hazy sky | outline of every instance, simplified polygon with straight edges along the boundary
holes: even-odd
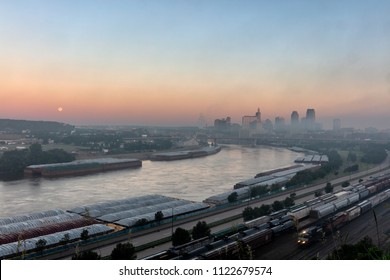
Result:
[[[56,120],[76,124],[196,125],[201,113],[211,125],[215,118],[232,117],[233,122],[240,123],[242,115],[254,115],[259,106],[263,119],[282,116],[289,120],[292,111],[297,110],[302,118],[308,108],[315,108],[317,119],[329,128],[332,118],[340,118],[343,126],[390,128],[390,1],[328,0],[321,1],[217,0],[172,0],[84,1],[78,0],[16,1],[0,0],[0,118]]]

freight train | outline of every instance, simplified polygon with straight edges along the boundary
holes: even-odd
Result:
[[[291,230],[295,230],[295,225],[291,216],[287,215],[287,208],[267,216],[260,224],[258,220],[244,225],[240,225],[237,229],[234,228],[216,233],[209,237],[198,240],[176,247],[170,249],[145,258],[149,260],[174,259],[201,259],[205,260],[226,259],[236,258],[240,253],[242,248],[250,248],[250,250],[254,250],[262,246],[271,242],[278,235]]]
[[[364,184],[359,183],[345,188],[340,192],[333,194],[327,194],[305,202],[299,205],[294,206],[287,214],[293,216],[295,221],[300,221],[307,218],[320,219],[342,210],[343,209],[365,199],[390,187],[390,176],[381,176]]]
[[[289,230],[295,230],[300,220],[311,218],[311,224],[320,223],[320,224],[310,226],[301,231],[298,235],[298,244],[303,245],[307,245],[322,238],[333,231],[335,231],[346,223],[356,218],[390,197],[390,190],[382,191],[390,186],[390,177],[381,176],[374,181],[369,181],[365,185],[359,184],[350,186],[335,194],[327,194],[322,196],[305,202],[305,203],[288,210],[284,209],[256,219],[243,223],[246,229],[229,237],[218,239],[211,243],[188,252],[186,254],[175,257],[175,259],[221,259],[238,255],[240,250],[244,246],[250,246],[252,250],[256,249],[270,242],[278,235]]]
[[[386,200],[390,198],[390,189],[382,192],[375,195],[344,211],[339,212],[319,224],[311,226],[302,230],[302,231],[298,233],[298,244],[302,246],[306,246],[321,240],[327,236],[325,235],[333,234],[337,230],[343,226],[376,206]]]

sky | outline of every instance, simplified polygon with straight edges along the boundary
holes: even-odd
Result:
[[[305,1],[281,0],[277,1],[247,0],[146,0],[109,1],[0,0],[0,118],[62,121],[77,125],[105,124],[114,125],[197,125],[200,116],[206,120],[208,125],[213,125],[214,119],[230,116],[235,123],[240,123],[243,115],[254,115],[259,107],[263,119],[281,116],[288,122],[294,109],[304,118],[307,108],[315,108],[317,120],[330,128],[333,118],[339,118],[343,127],[367,127],[390,128],[390,1],[331,0]]]

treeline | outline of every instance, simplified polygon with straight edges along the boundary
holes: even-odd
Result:
[[[361,150],[364,154],[361,160],[362,162],[374,164],[378,164],[382,162],[386,159],[387,155],[386,151],[385,146],[381,145],[376,145],[370,144],[372,145],[361,146]]]
[[[170,140],[158,139],[160,140],[153,140],[153,142],[148,142],[140,140],[135,141],[130,143],[125,143],[123,147],[124,150],[129,152],[146,151],[157,150],[161,150],[170,149],[173,145],[172,141]]]
[[[153,151],[151,150],[163,150],[171,148],[173,145],[172,139],[155,139],[143,138],[144,135],[149,135],[149,132],[145,129],[140,128],[129,131],[81,131],[56,140],[58,142],[70,145],[82,146],[93,151],[100,151],[107,148],[111,154],[114,154],[126,152]],[[141,138],[143,139],[131,139],[133,138]]]
[[[41,164],[49,164],[54,163],[69,162],[75,160],[75,156],[61,149],[54,149],[46,151],[42,151],[42,146],[39,144],[32,144],[29,149],[8,151],[4,152],[0,159],[0,179],[6,180],[19,179],[23,177],[23,172],[26,167],[30,165]]]
[[[321,179],[332,172],[336,172],[341,166],[343,162],[341,157],[336,150],[331,150],[326,153],[327,157],[328,155],[329,162],[323,164],[318,168],[314,170],[304,170],[297,173],[290,181],[286,183],[286,187],[289,187],[308,184],[312,182],[317,179]]]
[[[74,128],[74,126],[68,124],[50,121],[38,121],[20,120],[4,119],[0,119],[0,130],[3,131],[11,132],[15,133],[19,133],[23,131],[31,131],[32,133],[45,132],[71,132]]]
[[[244,221],[247,221],[252,220],[258,218],[262,216],[265,216],[277,211],[281,210],[285,208],[288,208],[294,205],[295,205],[294,199],[292,197],[288,197],[283,201],[277,201],[279,200],[274,201],[272,205],[269,205],[263,204],[259,207],[246,207],[243,211],[243,217]]]

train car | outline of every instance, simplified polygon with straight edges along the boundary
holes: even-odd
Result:
[[[358,192],[359,196],[359,200],[361,200],[369,195],[370,193],[368,189],[363,189],[365,190],[362,190]]]
[[[214,240],[214,238],[210,236],[211,237],[207,236],[196,240],[194,240],[182,245],[176,246],[170,249],[170,252],[175,255],[182,255],[189,252],[194,250],[212,243]]]
[[[360,214],[362,214],[370,210],[372,207],[371,201],[367,200],[365,200],[361,202],[356,206],[360,208]]]
[[[367,191],[368,190],[370,194],[373,194],[377,192],[377,186],[376,185],[372,185],[372,186],[367,187]]]
[[[360,198],[359,193],[355,193],[353,194],[352,194],[347,197],[348,201],[348,205],[351,205],[359,201]]]
[[[349,201],[348,198],[344,198],[344,199],[337,200],[337,201],[333,203],[333,204],[336,209],[336,210],[341,209],[349,205]]]
[[[271,228],[278,226],[280,224],[280,220],[278,219],[274,219],[270,221],[269,220],[269,224]]]
[[[298,221],[308,217],[310,213],[311,208],[305,205],[299,208],[294,209],[287,213],[289,215],[293,216],[295,220],[297,220]]]
[[[295,223],[293,223],[295,222],[291,220],[289,221],[288,221],[284,223],[283,224],[283,231],[287,231],[294,230],[296,227]]]
[[[324,204],[324,200],[323,202],[320,198],[316,198],[309,200],[305,202],[305,206],[306,205],[311,208],[314,207],[319,206]]]
[[[250,228],[261,225],[262,224],[267,223],[271,220],[270,216],[261,216],[261,217],[245,222],[244,225],[248,228]]]
[[[378,195],[374,195],[376,196],[373,196],[367,199],[370,203],[371,201],[371,204],[372,208],[373,208],[379,204],[380,202],[380,197]]]
[[[348,214],[345,212],[341,212],[334,215],[334,216],[330,218],[328,222],[323,225],[325,232],[333,232],[333,231],[338,229],[348,222]]]
[[[283,216],[287,214],[288,210],[289,209],[283,209],[278,211],[277,211],[270,214],[269,216],[271,220],[274,219],[278,219]]]
[[[242,238],[242,243],[243,241],[245,245],[249,245],[252,249],[256,249],[272,241],[273,239],[273,234],[271,229],[263,229],[265,230],[261,230],[255,233]]]
[[[284,230],[284,228],[282,224],[271,228],[273,235],[276,236],[283,232]]]
[[[215,249],[208,251],[201,255],[202,259],[211,260],[229,259],[232,256],[237,254],[238,253],[239,247],[236,241],[229,243]]]
[[[285,223],[285,222],[293,220],[293,217],[290,215],[287,214],[283,216],[279,219],[280,223]]]
[[[361,211],[360,207],[356,206],[355,206],[351,208],[350,208],[345,211],[347,213],[348,217],[348,221],[351,221],[356,218],[360,216],[361,212]]]
[[[269,223],[266,223],[262,224],[258,226],[255,227],[256,229],[261,230],[265,229],[269,229],[270,227]]]
[[[327,204],[311,209],[310,213],[310,217],[315,219],[319,219],[324,217],[332,213],[337,209],[334,205],[333,203],[331,204]]]
[[[172,259],[173,256],[172,255],[169,251],[170,250],[165,250],[142,258],[142,260],[167,260]]]

